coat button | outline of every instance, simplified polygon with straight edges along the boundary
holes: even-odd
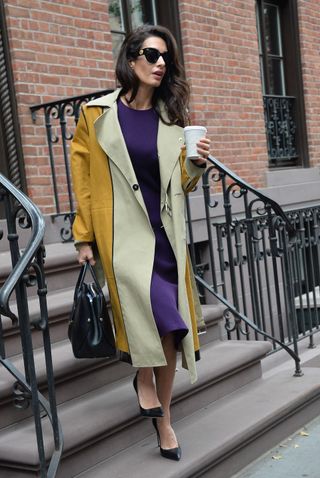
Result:
[[[139,185],[137,184],[133,184],[132,188],[133,188],[134,191],[137,191],[139,189]]]

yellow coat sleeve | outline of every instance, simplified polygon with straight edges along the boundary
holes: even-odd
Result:
[[[71,145],[71,168],[73,187],[77,203],[76,215],[73,225],[73,236],[75,241],[86,242],[93,242],[94,238],[91,214],[91,199],[90,176],[90,150],[88,129],[85,116],[83,109],[81,109],[81,113]]]
[[[205,170],[205,167],[198,166],[193,163],[190,159],[186,158],[186,150],[182,150],[180,157],[180,162],[182,178],[182,187],[185,193],[187,193],[193,190]]]

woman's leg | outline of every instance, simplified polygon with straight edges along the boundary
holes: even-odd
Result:
[[[160,407],[161,405],[157,396],[156,388],[154,382],[154,377],[153,368],[149,367],[142,367],[144,368],[139,368],[138,375],[137,374],[138,395],[140,406],[146,409],[154,408],[156,407]]]
[[[155,372],[157,389],[157,394],[162,406],[164,413],[164,417],[156,419],[160,435],[161,445],[162,449],[170,449],[178,446],[177,440],[174,432],[171,426],[170,409],[173,385],[176,368],[176,360],[177,354],[174,342],[174,338],[173,334],[169,334],[163,338],[162,343],[167,362],[167,366],[154,368]]]

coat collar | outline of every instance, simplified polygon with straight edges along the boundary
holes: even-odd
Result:
[[[95,120],[95,128],[98,141],[100,145],[108,156],[110,160],[114,162],[128,181],[131,187],[138,182],[126,147],[118,119],[117,100],[122,89],[117,89],[112,93],[102,97],[98,98],[87,103],[87,107],[98,106],[106,110]],[[176,164],[179,159],[183,142],[183,129],[175,125],[166,125],[160,118],[159,123],[157,146],[159,159],[161,183],[161,189],[162,201],[168,188],[173,171]],[[165,107],[161,102],[160,107],[162,117],[167,121],[168,119]],[[140,190],[136,197],[146,212],[143,199]]]

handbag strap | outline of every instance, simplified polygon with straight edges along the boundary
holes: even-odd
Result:
[[[76,283],[75,290],[78,290],[82,285],[84,281],[85,276],[87,271],[88,265],[90,263],[86,262],[81,266],[81,267],[79,275]]]
[[[91,275],[97,289],[99,293],[103,293],[100,285],[98,281],[92,265],[87,261],[81,266],[81,267],[79,275],[77,281],[76,286],[76,290],[80,288],[84,282],[86,274],[89,271]]]
[[[98,291],[102,293],[102,289],[100,285],[94,270],[93,266],[88,262],[87,263],[87,270],[89,270],[93,279],[94,282],[96,286]]]

